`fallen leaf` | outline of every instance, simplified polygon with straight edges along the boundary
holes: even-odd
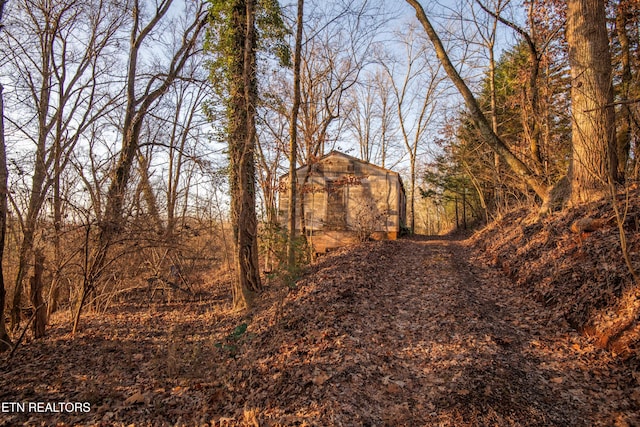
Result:
[[[141,404],[145,403],[145,397],[142,393],[138,392],[135,393],[125,400],[124,404],[126,405]]]
[[[395,383],[396,382],[392,382],[387,385],[387,391],[390,393],[394,394],[400,392],[400,386]]]
[[[312,380],[313,384],[317,386],[319,386],[325,383],[330,377],[331,376],[327,374],[318,370],[314,371],[314,376]]]

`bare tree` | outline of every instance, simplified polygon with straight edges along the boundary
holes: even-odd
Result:
[[[367,73],[358,85],[354,89],[349,96],[348,119],[349,127],[358,143],[361,158],[366,161],[385,166],[389,160],[395,157],[391,151],[394,147],[397,116],[397,109],[391,83],[387,72],[381,67],[377,67],[371,72]]]
[[[299,123],[303,143],[299,144],[300,157],[306,163],[312,162],[315,158],[324,154],[327,146],[334,143],[340,131],[331,127],[344,118],[344,97],[359,80],[361,72],[371,60],[375,32],[382,23],[374,18],[378,9],[371,2],[364,0],[350,4],[338,5],[336,9],[324,10],[319,14],[317,9],[325,5],[312,4],[306,31],[306,40],[303,44],[301,63],[301,119]]]
[[[368,76],[366,76],[361,83],[356,86],[350,95],[347,119],[349,127],[355,138],[358,144],[359,152],[359,157],[363,160],[368,162],[372,161],[374,147],[376,146],[375,126],[377,119],[374,113],[374,108],[376,107],[377,97],[375,92],[375,88],[368,80]]]
[[[257,149],[256,154],[258,180],[261,190],[261,195],[264,201],[263,211],[266,223],[270,227],[277,225],[277,193],[279,185],[279,178],[284,168],[283,162],[286,156],[290,135],[289,129],[290,115],[290,108],[288,94],[289,85],[281,79],[268,83],[272,85],[267,90],[272,92],[267,99],[262,101],[262,107],[258,111]]]
[[[115,43],[115,37],[122,22],[122,13],[112,5],[101,0],[92,1],[74,0],[53,3],[24,0],[11,9],[15,13],[3,33],[1,48],[5,56],[5,68],[13,71],[12,84],[16,92],[26,96],[17,98],[16,108],[26,114],[11,115],[10,122],[35,147],[32,178],[27,208],[22,221],[22,238],[11,313],[13,328],[19,325],[23,283],[35,237],[37,220],[46,197],[52,185],[58,182],[60,175],[68,163],[69,156],[87,128],[112,108],[111,95],[104,85],[104,76],[110,71],[101,55]],[[56,221],[61,213],[56,207]]]
[[[520,159],[515,155],[497,134],[493,130],[489,121],[483,112],[478,102],[452,62],[440,38],[432,25],[420,3],[416,0],[406,0],[414,8],[418,20],[425,30],[435,49],[436,55],[442,64],[445,71],[463,97],[471,118],[482,136],[483,140],[504,160],[508,167],[522,179],[544,202],[548,202],[549,189],[542,178],[533,171]]]
[[[300,84],[302,40],[303,32],[304,0],[298,0],[297,9],[297,23],[294,52],[293,89],[293,102],[291,107],[289,157],[289,194],[288,231],[289,229],[287,256],[289,269],[292,270],[295,266],[296,253],[295,252],[296,228],[296,210],[297,188],[297,175],[296,171],[298,144],[297,138],[298,134],[298,118],[301,100],[301,93]]]
[[[139,63],[146,40],[165,18],[174,0],[163,0],[158,3],[146,21],[141,2],[135,0],[131,12],[133,21],[131,25],[128,67],[126,78],[126,102],[122,133],[122,144],[112,181],[107,192],[104,221],[101,227],[101,239],[102,246],[108,245],[109,240],[120,230],[122,218],[124,198],[132,166],[139,148],[139,139],[144,119],[152,106],[171,86],[179,76],[188,60],[193,54],[206,20],[205,6],[201,3],[197,4],[193,10],[189,11],[190,21],[186,22],[179,38],[180,42],[175,47],[166,68],[155,73],[148,79],[143,90],[139,90],[141,73],[145,73]]]
[[[6,351],[11,347],[12,343],[6,329],[6,324],[4,311],[5,307],[5,297],[6,293],[5,289],[3,267],[5,240],[8,203],[7,204],[8,190],[7,186],[8,176],[4,121],[4,98],[2,85],[0,83],[0,352]],[[0,0],[0,31],[3,31],[3,14],[6,0]]]
[[[202,119],[198,114],[204,101],[209,95],[208,84],[197,76],[195,67],[200,67],[204,64],[194,63],[193,76],[187,81],[182,81],[172,87],[172,101],[168,112],[171,119],[168,132],[169,138],[167,150],[168,160],[166,182],[166,202],[167,216],[166,235],[171,236],[174,232],[180,216],[184,219],[185,210],[187,205],[186,200],[189,195],[189,182],[192,175],[187,169],[191,160],[196,160],[190,150],[190,146],[193,141],[198,141],[201,137],[198,130]],[[182,204],[182,213],[179,212],[180,204],[180,199],[185,200]]]
[[[111,247],[122,231],[124,215],[125,198],[129,183],[133,164],[137,159],[140,147],[140,137],[147,114],[180,76],[189,59],[200,49],[201,35],[206,22],[206,7],[204,3],[186,4],[182,20],[169,13],[175,0],[162,0],[154,4],[134,0],[129,11],[131,21],[127,69],[125,77],[124,90],[126,99],[124,105],[124,115],[121,127],[121,145],[106,194],[96,246],[89,258],[88,272],[78,306],[77,318],[90,293],[95,291],[96,282],[102,274],[107,264]],[[150,70],[144,60],[146,51],[154,48],[153,41],[161,30],[170,35],[166,45],[168,64],[153,64]]]
[[[405,57],[401,59],[390,59],[381,61],[389,77],[389,83],[394,94],[398,123],[410,165],[410,181],[408,201],[408,226],[413,233],[415,225],[416,173],[417,160],[420,147],[424,145],[424,140],[437,108],[437,98],[443,93],[442,80],[440,73],[440,64],[429,57],[427,53],[427,47],[421,43],[415,32],[415,28],[410,28],[401,41],[405,51]]]
[[[379,142],[379,150],[375,160],[384,168],[390,159],[390,151],[394,148],[395,140],[395,130],[398,123],[394,123],[394,116],[393,112],[396,107],[393,100],[392,90],[387,77],[382,71],[376,73],[373,83],[376,91],[379,104],[377,108],[377,117],[379,121],[379,130],[378,134]]]

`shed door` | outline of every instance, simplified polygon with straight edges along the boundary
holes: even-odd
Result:
[[[347,209],[345,199],[345,185],[335,185],[333,181],[327,181],[327,206],[325,224],[325,230],[346,230],[347,224]]]

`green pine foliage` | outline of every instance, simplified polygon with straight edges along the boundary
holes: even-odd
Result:
[[[447,212],[452,212],[449,206],[465,194],[467,205],[477,221],[495,215],[515,204],[532,202],[533,196],[522,183],[520,178],[512,174],[507,166],[497,162],[494,152],[488,147],[474,126],[467,112],[463,110],[457,113],[457,119],[444,130],[445,137],[439,141],[441,153],[427,168],[424,175],[421,195],[444,207]],[[557,181],[566,173],[570,154],[571,128],[570,120],[568,67],[561,61],[553,61],[552,55],[561,56],[561,50],[543,57],[538,86],[541,109],[544,113],[542,131],[542,156],[544,169],[542,173],[549,185]],[[526,94],[530,60],[527,45],[522,41],[503,53],[496,64],[495,79],[498,134],[514,153],[532,168],[525,124],[532,117]],[[490,117],[491,111],[490,81],[487,73],[483,82],[478,97],[485,114]]]

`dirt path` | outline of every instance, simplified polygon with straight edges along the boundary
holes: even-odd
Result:
[[[404,240],[372,243],[326,255],[289,293],[270,291],[256,311],[246,316],[221,312],[214,299],[126,311],[124,306],[113,317],[89,317],[88,333],[69,342],[63,330],[18,355],[13,367],[0,375],[1,401],[76,399],[93,401],[90,414],[58,415],[30,415],[33,422],[53,420],[80,424],[135,425],[300,425],[331,426],[532,425],[547,426],[638,425],[638,384],[632,373],[617,369],[618,363],[596,349],[561,322],[553,321],[541,306],[525,299],[491,268],[475,266],[462,242],[450,240]],[[54,392],[43,392],[43,378],[69,370]],[[25,419],[25,414],[0,415],[6,426]],[[64,358],[58,354],[62,342]]]
[[[468,253],[460,242],[448,240],[384,242],[360,248],[342,257],[328,259],[300,290],[308,295],[292,303],[284,319],[292,330],[299,330],[303,344],[297,348],[298,354],[283,362],[282,369],[295,372],[298,364],[316,375],[307,391],[312,404],[331,409],[320,417],[338,425],[510,425],[610,425],[632,413],[631,405],[609,370],[607,357],[595,353],[585,340],[569,332],[564,324],[546,325],[541,307],[520,298],[506,281],[487,268],[471,268],[467,260]],[[304,304],[316,314],[311,322],[295,304]],[[310,334],[321,332],[322,336],[310,340]]]

